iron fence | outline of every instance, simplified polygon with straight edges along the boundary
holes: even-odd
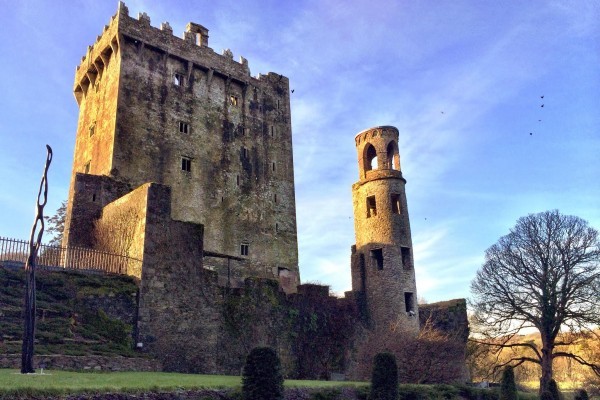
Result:
[[[66,247],[47,245],[41,245],[36,261],[36,268],[48,270],[66,270],[64,269],[101,273],[124,274],[131,274],[132,271],[137,271],[141,270],[141,260],[125,256],[102,251],[94,249],[75,247]],[[0,264],[10,267],[17,267],[24,266],[28,256],[29,250],[29,241],[0,237]]]

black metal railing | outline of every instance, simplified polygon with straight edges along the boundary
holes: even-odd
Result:
[[[76,247],[66,247],[47,245],[41,245],[36,262],[36,267],[40,269],[51,270],[62,270],[66,269],[102,273],[125,274],[131,275],[136,271],[140,271],[142,261],[134,258],[93,249]],[[28,256],[29,248],[29,244],[27,241],[8,238],[0,237],[0,264],[9,267],[19,267],[24,266]]]

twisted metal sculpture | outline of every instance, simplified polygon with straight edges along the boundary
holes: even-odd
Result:
[[[38,251],[40,247],[44,229],[44,224],[43,211],[47,202],[48,184],[47,174],[52,158],[52,150],[50,146],[46,144],[47,152],[47,157],[44,171],[40,185],[37,200],[37,208],[36,217],[32,229],[29,242],[29,253],[25,268],[27,274],[26,281],[26,291],[24,305],[25,309],[24,333],[23,337],[21,373],[34,373],[33,362],[35,327],[36,297],[35,274],[35,265]],[[43,201],[41,198],[43,192]],[[38,223],[40,224],[38,232]]]

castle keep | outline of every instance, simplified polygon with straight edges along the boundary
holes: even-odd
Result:
[[[273,73],[251,77],[247,60],[234,61],[229,49],[218,55],[208,45],[208,30],[199,24],[188,23],[183,39],[174,36],[168,23],[162,23],[160,30],[151,26],[149,17],[143,13],[137,20],[129,17],[127,7],[122,2],[117,13],[93,46],[89,47],[76,71],[74,93],[80,108],[64,244],[87,247],[101,245],[104,249],[132,255],[133,248],[127,243],[106,243],[105,237],[94,237],[94,221],[100,219],[102,208],[138,187],[150,182],[168,186],[170,191],[170,216],[173,220],[204,225],[203,241],[206,254],[217,255],[205,260],[205,267],[219,268],[226,265],[239,277],[258,276],[281,279],[285,291],[292,292],[299,283],[289,93],[289,82],[286,77]]]
[[[351,250],[352,289],[343,299],[330,296],[328,287],[299,283],[289,86],[287,77],[274,73],[252,77],[246,59],[235,61],[229,49],[218,55],[208,45],[208,28],[189,22],[182,38],[175,37],[168,23],[153,28],[144,12],[135,20],[122,2],[116,14],[84,56],[76,71],[74,93],[80,109],[63,244],[98,249],[126,256],[122,271],[140,280],[133,336],[137,349],[157,357],[165,370],[212,373],[238,373],[250,348],[265,344],[277,349],[287,374],[301,378],[327,378],[332,371],[349,372],[356,343],[368,341],[369,335],[396,325],[416,336],[425,313],[418,307],[411,235],[404,178],[400,169],[397,128],[380,125],[359,133],[355,139],[358,156],[359,180],[352,187],[356,240]],[[447,331],[467,332],[464,299],[451,310],[434,306],[437,325]]]

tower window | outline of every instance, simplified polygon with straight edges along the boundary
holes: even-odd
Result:
[[[401,208],[400,199],[400,195],[398,194],[393,194],[395,193],[391,194],[391,199],[392,213],[397,214],[401,214]]]
[[[401,247],[401,254],[402,264],[405,270],[406,269],[411,269],[412,267],[412,262],[410,252],[410,248],[408,247]]]
[[[274,198],[274,203],[277,203],[277,194],[274,194],[273,200]]]
[[[414,316],[415,315],[414,308],[414,294],[410,292],[406,292],[404,293],[405,301],[405,310],[410,316]]]
[[[191,158],[187,157],[182,157],[181,160],[181,167],[182,171],[191,172]]]
[[[270,127],[270,131],[271,137],[274,137],[274,127],[272,124]]]
[[[377,267],[378,270],[383,270],[383,250],[381,249],[374,249],[369,253],[371,253],[371,257],[373,261],[373,265]]]
[[[277,233],[279,230],[278,223],[276,223],[275,226],[275,232]]]
[[[94,123],[93,121],[89,128],[89,135],[90,137],[94,135],[95,134],[95,130],[96,122],[95,120]]]
[[[276,165],[275,162],[272,162],[272,170],[274,173],[276,169]]]
[[[182,74],[176,73],[173,76],[173,84],[176,86],[183,86],[184,82],[184,78]]]
[[[189,133],[189,127],[188,123],[182,122],[180,120],[179,125],[179,132],[182,133],[186,134]]]
[[[89,161],[85,164],[84,169],[84,173],[88,174],[90,172],[91,166],[91,161]]]
[[[365,171],[374,170],[378,168],[377,152],[376,151],[372,144],[367,144],[364,151],[364,169]]]
[[[243,256],[248,256],[249,252],[249,244],[247,243],[242,243],[240,246],[240,254]]]
[[[398,147],[395,141],[392,141],[388,144],[387,149],[387,168],[390,169],[396,170],[400,170],[399,158],[399,154]]]
[[[239,186],[240,184],[240,179],[239,175],[236,175],[236,185]]]
[[[377,215],[376,202],[375,196],[368,196],[366,200],[367,212],[367,218],[370,218],[371,216],[375,216]]]
[[[238,97],[232,95],[231,97],[230,95],[230,99],[229,104],[233,106],[237,106],[238,104]]]

